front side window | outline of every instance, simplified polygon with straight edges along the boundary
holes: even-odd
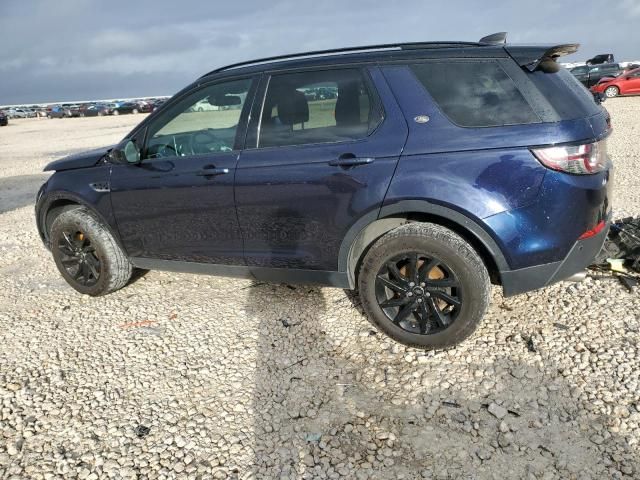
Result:
[[[360,69],[337,69],[336,70],[316,71],[276,75],[272,76],[268,85],[261,118],[259,140],[259,147],[269,147],[346,141],[364,138],[374,130],[381,120],[380,110],[376,107]]]
[[[443,112],[457,125],[465,127],[484,127],[534,123],[540,120],[513,81],[496,61],[453,61],[449,62],[431,62],[411,65],[412,70]]]
[[[238,127],[251,83],[251,79],[243,79],[207,86],[186,97],[164,112],[149,128],[147,144],[145,151],[145,158],[181,157],[233,151]]]

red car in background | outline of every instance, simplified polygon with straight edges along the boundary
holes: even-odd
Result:
[[[609,98],[615,97],[619,95],[629,95],[640,94],[640,68],[635,69],[622,74],[615,78],[607,77],[603,78],[595,85],[591,87],[591,91],[595,93],[604,93],[605,96]]]

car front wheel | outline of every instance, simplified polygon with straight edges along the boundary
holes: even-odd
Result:
[[[605,95],[607,98],[611,98],[615,97],[619,95],[619,88],[615,86],[611,86],[605,89]]]
[[[95,215],[86,208],[81,207],[62,212],[54,221],[50,230],[50,240],[51,250],[57,267],[67,283],[80,293],[96,296],[107,294],[119,289],[126,285],[131,277],[133,268],[127,257],[110,232],[98,219]]]
[[[367,253],[362,263],[358,278],[359,293],[363,308],[369,320],[378,328],[395,340],[406,345],[426,349],[444,348],[456,345],[471,335],[479,324],[489,303],[490,295],[490,281],[487,269],[475,249],[456,233],[440,225],[416,222],[399,227],[386,234],[374,243]]]

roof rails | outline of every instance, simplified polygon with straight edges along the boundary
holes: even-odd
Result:
[[[321,50],[291,54],[274,56],[257,59],[231,64],[211,71],[201,77],[202,78],[217,73],[245,66],[256,65],[280,60],[284,60],[315,57],[335,54],[339,54],[387,50],[410,50],[436,48],[475,47],[494,45],[504,43],[506,39],[506,32],[502,32],[482,38],[479,42],[441,42],[424,42],[402,43],[372,45]]]

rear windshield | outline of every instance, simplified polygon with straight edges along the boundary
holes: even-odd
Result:
[[[467,127],[486,127],[533,123],[541,121],[512,80],[497,62],[491,60],[479,61],[430,62],[410,65],[416,76],[450,120],[460,126]]]
[[[594,100],[593,96],[570,72],[561,67],[557,73],[545,73],[541,71],[537,71],[527,74],[528,77],[556,111],[561,120],[567,120],[581,118],[594,115],[600,112],[601,108]]]

